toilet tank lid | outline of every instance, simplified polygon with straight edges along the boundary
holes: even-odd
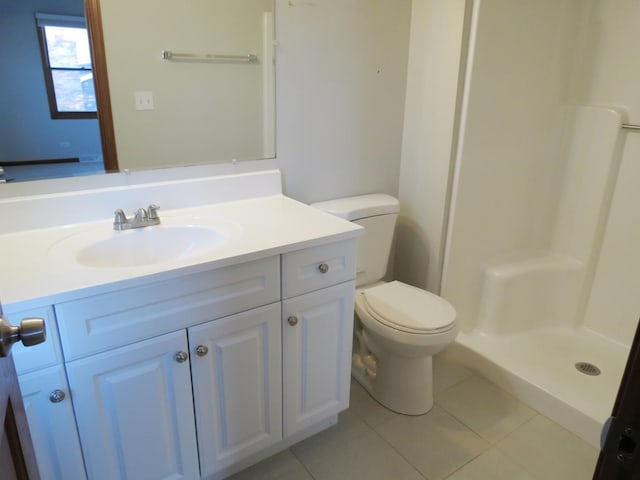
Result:
[[[395,198],[386,194],[369,194],[365,195],[341,198],[322,202],[312,203],[311,206],[322,210],[344,219],[351,221],[373,216],[388,214],[395,214],[399,213],[399,201]]]

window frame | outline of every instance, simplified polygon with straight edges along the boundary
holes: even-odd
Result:
[[[75,28],[83,28],[89,33],[83,17],[77,17],[59,16],[60,21],[56,22],[56,15],[46,15],[47,21],[42,23],[40,21],[40,15],[36,14],[36,24],[43,68],[44,77],[51,117],[53,119],[98,119],[97,106],[95,111],[71,112],[58,110],[57,100],[53,77],[53,70],[60,70],[81,71],[94,73],[94,66],[92,61],[91,69],[75,68],[63,68],[51,67],[49,59],[46,37],[45,26],[55,26]],[[77,25],[73,25],[69,24],[69,18],[77,18]],[[94,79],[94,90],[95,88],[95,77]]]

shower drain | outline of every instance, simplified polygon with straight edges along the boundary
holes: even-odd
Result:
[[[598,367],[593,364],[586,362],[578,362],[574,365],[578,371],[587,375],[594,376],[600,375],[601,371]]]

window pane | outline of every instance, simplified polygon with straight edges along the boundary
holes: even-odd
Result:
[[[60,27],[52,26],[44,26],[50,66],[53,68],[86,68],[91,69],[91,60],[87,30],[83,28]]]
[[[96,112],[96,102],[92,72],[82,71],[56,70],[52,70],[52,74],[58,111],[63,112]]]

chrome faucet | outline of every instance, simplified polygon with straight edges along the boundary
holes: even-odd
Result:
[[[120,231],[124,230],[140,228],[160,224],[160,219],[157,212],[160,208],[158,205],[150,204],[147,209],[141,208],[137,210],[132,218],[127,218],[126,215],[122,209],[117,209],[114,213],[115,215],[113,225],[114,230]]]

